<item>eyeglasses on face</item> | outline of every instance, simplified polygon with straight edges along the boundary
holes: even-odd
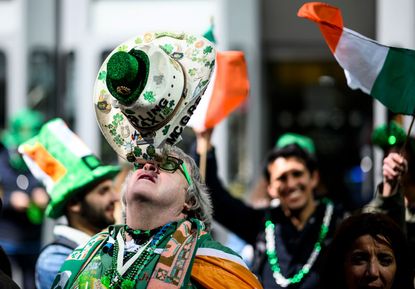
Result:
[[[191,185],[192,181],[189,173],[183,160],[180,159],[172,156],[164,156],[166,157],[161,157],[155,160],[150,161],[146,162],[134,163],[134,170],[141,169],[144,167],[146,163],[152,163],[158,166],[158,168],[162,170],[170,173],[174,173],[177,169],[180,169],[185,177],[189,185]]]

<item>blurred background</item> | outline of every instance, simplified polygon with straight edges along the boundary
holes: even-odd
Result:
[[[221,177],[236,194],[244,194],[259,175],[264,153],[273,146],[278,136],[285,132],[294,132],[308,135],[315,141],[325,190],[352,207],[369,200],[373,193],[373,184],[379,180],[382,153],[373,147],[369,139],[374,126],[385,123],[392,117],[383,106],[361,92],[349,90],[342,70],[333,57],[315,24],[296,16],[297,10],[306,1],[290,0],[38,0],[0,0],[0,129],[7,127],[8,117],[25,106],[44,112],[48,119],[61,116],[105,162],[117,162],[117,158],[100,133],[95,118],[92,102],[93,86],[100,63],[115,46],[131,37],[149,30],[175,30],[203,34],[212,28],[219,50],[243,50],[247,61],[251,88],[249,100],[235,113],[215,129],[214,141],[216,145]],[[342,9],[345,26],[384,44],[415,49],[415,0],[357,0],[337,1],[325,1]],[[184,138],[183,147],[190,144],[192,135],[190,130]],[[400,122],[407,127],[411,121],[401,116]]]

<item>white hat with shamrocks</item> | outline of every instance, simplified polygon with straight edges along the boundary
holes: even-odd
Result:
[[[204,37],[185,33],[165,32],[149,32],[137,36],[121,44],[112,51],[103,63],[98,73],[93,96],[98,123],[105,138],[118,155],[130,162],[134,162],[138,159],[148,159],[154,156],[156,149],[165,144],[175,145],[181,138],[181,134],[194,112],[210,80],[215,63],[216,54],[214,45]]]

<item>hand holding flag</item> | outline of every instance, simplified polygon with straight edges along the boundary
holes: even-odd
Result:
[[[330,49],[340,66],[344,69],[348,84],[350,88],[354,89],[358,88],[377,99],[393,112],[401,114],[413,115],[415,111],[415,51],[407,49],[386,46],[364,36],[343,26],[343,21],[340,9],[324,3],[316,2],[310,2],[304,4],[299,10],[297,15],[302,18],[306,18],[319,24],[320,29]]]

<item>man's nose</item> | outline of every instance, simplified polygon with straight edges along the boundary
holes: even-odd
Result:
[[[157,171],[158,169],[158,168],[157,164],[151,162],[147,162],[143,167],[143,170],[153,171]]]
[[[286,184],[289,187],[295,187],[297,184],[297,178],[296,178],[292,175],[287,175]]]

